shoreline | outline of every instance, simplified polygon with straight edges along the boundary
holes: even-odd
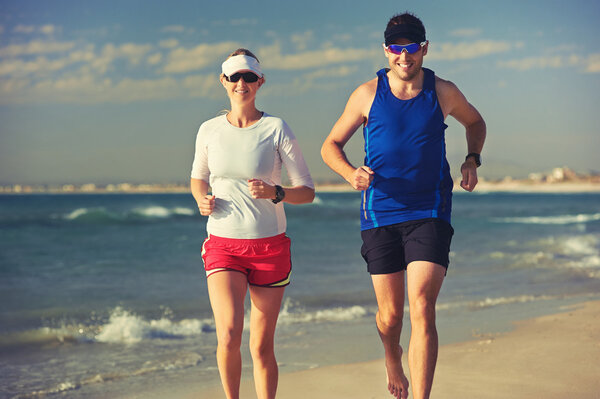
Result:
[[[597,397],[598,385],[596,378],[600,373],[600,312],[600,301],[590,301],[563,307],[559,313],[514,322],[515,330],[500,334],[485,334],[470,341],[440,346],[432,397],[438,399],[451,399],[460,398],[487,399],[508,397],[519,399],[541,398],[552,399],[565,397],[585,399]],[[283,399],[301,399],[309,397],[315,399],[357,398],[386,399],[391,397],[386,388],[383,360],[337,365],[281,374],[277,398]],[[183,393],[180,398],[216,398],[225,397],[219,385],[192,393]],[[242,382],[241,397],[255,397],[253,382],[245,378]]]
[[[493,182],[484,180],[479,182],[473,193],[537,193],[600,193],[600,182],[592,181],[586,181],[541,183],[524,180],[515,180],[499,182]],[[189,187],[162,187],[147,185],[127,189],[111,190],[99,188],[93,190],[83,189],[71,189],[67,190],[34,188],[23,190],[12,190],[4,189],[0,190],[0,195],[42,195],[46,194],[55,195],[64,195],[131,194],[190,194]],[[342,183],[334,184],[315,184],[316,193],[356,192],[349,184]],[[459,184],[454,184],[453,193],[464,192]]]

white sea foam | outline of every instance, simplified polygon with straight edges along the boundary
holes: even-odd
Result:
[[[503,223],[541,224],[547,224],[551,225],[553,224],[560,225],[584,223],[600,220],[600,213],[595,213],[593,214],[563,215],[551,216],[542,216],[520,217],[494,218],[490,219],[494,222]]]
[[[124,379],[131,376],[139,376],[164,371],[171,371],[184,369],[197,366],[204,361],[203,355],[193,352],[179,352],[171,358],[162,360],[151,360],[146,362],[139,368],[129,372],[114,372],[102,374],[95,374],[84,378],[77,382],[67,381],[58,384],[47,389],[35,391],[24,397],[42,397],[48,395],[58,394],[79,389],[85,386],[104,383]]]
[[[172,212],[168,209],[164,207],[158,206],[147,206],[149,207],[138,208],[134,209],[134,213],[136,213],[142,216],[152,218],[166,218],[171,216]]]
[[[172,209],[172,213],[178,215],[191,216],[195,215],[196,212],[192,209],[190,208],[181,207],[177,207]]]
[[[89,211],[88,210],[87,208],[79,208],[77,209],[66,215],[65,214],[65,219],[69,220],[73,220],[76,219],[85,214]]]
[[[286,298],[279,316],[278,322],[283,325],[287,325],[301,323],[326,322],[341,322],[359,319],[374,313],[373,311],[369,311],[366,307],[355,305],[356,306],[330,308],[307,311],[301,305],[289,298]]]
[[[179,207],[169,208],[156,205],[139,207],[120,213],[116,213],[109,211],[102,207],[94,208],[78,208],[62,216],[63,219],[70,221],[113,221],[126,220],[130,218],[139,219],[140,217],[148,219],[166,219],[175,216],[195,216],[195,210],[187,207]]]
[[[187,319],[176,322],[164,317],[158,320],[147,320],[124,309],[117,307],[111,314],[108,323],[102,326],[99,333],[95,337],[96,342],[135,344],[145,339],[158,338],[165,338],[188,337],[202,334],[204,332],[212,329],[212,321],[193,319]]]
[[[598,237],[591,235],[585,235],[570,237],[563,241],[562,246],[566,254],[573,255],[594,255],[599,253],[598,245],[599,241]]]

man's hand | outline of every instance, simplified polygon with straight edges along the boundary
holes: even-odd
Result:
[[[347,180],[352,186],[356,190],[363,191],[367,189],[370,185],[374,177],[374,172],[369,167],[365,166],[361,166],[354,171]]]
[[[211,215],[214,209],[215,205],[215,196],[213,195],[205,195],[198,203],[198,207],[202,216],[207,216]]]
[[[477,171],[477,165],[473,159],[469,158],[462,164],[461,168],[462,180],[460,186],[465,190],[471,192],[473,191],[478,182]]]
[[[275,186],[272,186],[259,179],[248,179],[248,188],[253,199],[274,199],[276,195],[276,191]]]

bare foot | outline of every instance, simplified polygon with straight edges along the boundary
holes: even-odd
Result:
[[[396,353],[386,353],[385,361],[387,374],[388,389],[393,396],[398,399],[408,399],[408,391],[409,383],[404,373],[401,361],[402,353],[402,349],[399,345]]]

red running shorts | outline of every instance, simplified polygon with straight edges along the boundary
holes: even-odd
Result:
[[[220,237],[211,235],[204,241],[202,249],[202,256],[207,277],[222,271],[236,271],[246,274],[249,284],[264,287],[280,287],[287,286],[290,281],[291,268],[290,239],[283,233],[276,236],[256,239],[236,239]]]

